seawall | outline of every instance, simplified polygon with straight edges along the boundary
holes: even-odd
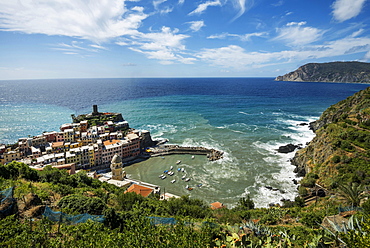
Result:
[[[202,147],[184,147],[176,145],[162,145],[164,146],[160,146],[153,148],[151,148],[151,156],[153,157],[158,156],[162,156],[174,154],[185,154],[202,155],[206,155],[207,157],[210,161],[214,161],[223,158],[223,152],[214,149],[210,149]]]

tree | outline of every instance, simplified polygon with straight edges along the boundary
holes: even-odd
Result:
[[[237,206],[236,205],[236,210],[247,210],[254,209],[255,205],[252,199],[250,199],[250,195],[248,194],[246,198],[243,197],[239,199]]]
[[[358,207],[359,206],[361,201],[365,196],[363,193],[363,185],[350,182],[352,183],[350,183],[346,185],[340,185],[338,186],[339,192],[340,195],[345,199],[347,204],[349,204],[354,207]]]

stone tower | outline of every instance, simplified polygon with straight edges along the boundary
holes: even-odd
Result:
[[[112,179],[117,180],[123,180],[126,175],[125,171],[123,171],[122,162],[122,161],[121,157],[117,154],[116,153],[112,159],[110,168],[111,168],[112,175]]]

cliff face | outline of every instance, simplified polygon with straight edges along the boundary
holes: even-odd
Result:
[[[349,181],[367,184],[370,184],[370,87],[330,107],[323,113],[318,121],[311,123],[312,130],[316,133],[316,137],[311,141],[307,147],[298,151],[292,161],[296,168],[298,175],[303,176],[309,173],[318,175],[318,182],[328,187],[332,187],[341,182]]]
[[[354,62],[333,62],[329,63],[311,63],[304,65],[300,67],[296,70],[292,72],[286,74],[282,76],[279,76],[274,80],[279,81],[289,81],[322,82],[331,82],[354,83],[370,83],[370,63]]]

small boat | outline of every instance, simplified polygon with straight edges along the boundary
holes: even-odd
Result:
[[[176,169],[178,170],[179,173],[181,170],[181,168]]]
[[[166,170],[163,172],[167,174],[167,173],[170,171]]]
[[[187,182],[191,180],[190,178],[186,178],[185,181]]]
[[[164,174],[161,178],[162,180],[166,178],[166,176]]]
[[[197,185],[197,187],[201,187],[202,185],[202,183],[201,183]]]
[[[184,172],[186,170],[183,168],[181,168],[181,171]]]
[[[194,189],[192,187],[188,187],[188,188],[186,189],[190,191]]]
[[[171,166],[170,169],[171,171],[173,168],[173,166]]]
[[[176,164],[180,164],[181,162],[181,160],[178,160],[176,163]]]
[[[185,180],[186,179],[186,175],[184,175],[183,177],[182,175],[182,180]]]
[[[165,175],[162,174],[158,176],[160,177],[158,178],[161,178]]]
[[[188,189],[189,187],[187,184],[185,188]]]
[[[196,157],[194,155],[190,158],[194,159]]]
[[[176,182],[175,178],[174,180],[171,180],[171,183],[175,183]]]

